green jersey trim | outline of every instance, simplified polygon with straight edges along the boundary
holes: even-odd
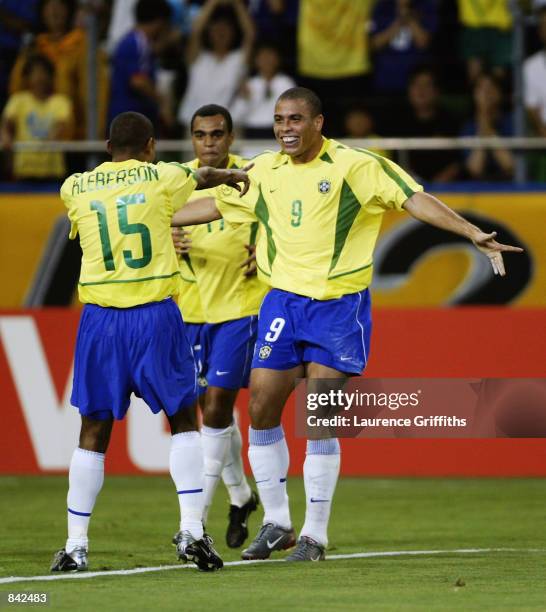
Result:
[[[328,280],[336,279],[337,278],[355,273],[371,267],[373,264],[373,262],[371,263],[363,266],[349,271],[330,276],[328,276]]]
[[[259,189],[259,196],[255,208],[255,215],[263,225],[265,229],[267,238],[267,248],[268,262],[271,269],[276,256],[276,246],[273,237],[272,231],[269,225],[269,213],[266,202],[263,196],[260,184]]]
[[[261,272],[268,277],[271,277],[271,274],[262,269],[258,264],[256,264],[259,271]]]
[[[356,150],[360,152],[368,155],[372,157],[377,160],[380,164],[383,170],[400,188],[408,198],[412,197],[415,193],[398,173],[392,168],[390,166],[383,157],[372,152],[364,149],[357,148]]]
[[[185,171],[186,175],[187,176],[192,175],[195,179],[195,171],[188,166],[183,164],[178,163],[180,162],[176,162],[172,161],[174,162],[168,162],[169,164],[179,168],[180,169]]]
[[[250,229],[249,244],[251,245],[255,245],[256,243],[256,239],[259,226],[259,222],[252,222],[251,225]]]
[[[93,282],[77,283],[81,286],[88,286],[108,284],[129,283],[150,281],[151,280],[155,280],[168,279],[181,274],[177,271],[173,273],[168,275],[152,276],[138,279],[116,280],[112,280]]]
[[[190,256],[188,253],[185,253],[181,255],[181,257],[185,262],[192,273],[195,277],[195,271],[194,271]]]
[[[337,264],[351,228],[357,216],[361,209],[360,203],[347,182],[344,179],[340,195],[336,224],[334,250],[329,270],[330,273]]]
[[[328,163],[333,164],[334,162],[326,150],[320,157],[320,161],[321,160]]]

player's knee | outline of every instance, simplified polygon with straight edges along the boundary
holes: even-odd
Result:
[[[83,417],[79,440],[79,447],[84,450],[95,452],[105,453],[108,447],[113,423],[113,419],[103,420],[96,420]]]
[[[189,431],[197,431],[196,405],[181,408],[178,412],[173,415],[167,417],[170,425],[172,435]]]
[[[203,424],[212,428],[223,429],[229,427],[233,419],[233,410],[229,409],[217,404],[207,404],[203,412]]]
[[[272,411],[270,406],[265,402],[262,399],[259,394],[252,394],[249,404],[249,413],[251,426],[256,429],[268,429],[276,427],[280,424],[280,417],[276,412]]]
[[[233,417],[233,407],[237,392],[225,389],[211,387],[207,391],[205,404],[203,412],[203,424],[209,427],[221,429],[228,427],[232,423]]]

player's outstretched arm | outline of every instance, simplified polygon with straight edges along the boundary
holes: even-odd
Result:
[[[221,215],[216,206],[214,198],[209,197],[191,201],[184,206],[174,214],[171,223],[172,227],[199,225],[220,219]]]
[[[195,177],[197,181],[197,189],[202,189],[214,187],[225,184],[239,191],[240,195],[244,195],[248,190],[250,186],[250,179],[247,173],[255,164],[250,163],[242,169],[219,169],[205,166],[195,170]],[[242,188],[239,183],[243,184]]]
[[[435,197],[427,193],[417,192],[404,203],[403,208],[416,219],[462,236],[468,239],[483,253],[488,257],[491,263],[494,273],[502,276],[506,275],[502,254],[504,252],[523,252],[522,248],[499,243],[495,240],[496,232],[486,233],[476,226],[470,223]]]

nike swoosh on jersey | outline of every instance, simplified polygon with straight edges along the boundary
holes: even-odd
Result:
[[[229,371],[221,371],[217,370],[216,373],[217,376],[220,376],[225,375],[229,373]]]
[[[339,357],[340,361],[347,361],[352,360],[352,357]]]
[[[318,499],[312,498],[310,499],[311,503],[325,502],[329,502],[331,500],[327,499]]]
[[[281,536],[272,542],[271,543],[268,539],[266,543],[269,549],[271,549],[284,537],[282,534]]]

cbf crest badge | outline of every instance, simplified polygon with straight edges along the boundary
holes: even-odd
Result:
[[[268,358],[272,352],[272,348],[267,345],[263,345],[259,350],[259,358],[263,360]]]
[[[331,185],[330,181],[326,179],[322,179],[318,184],[318,189],[321,194],[328,194],[331,188]]]

